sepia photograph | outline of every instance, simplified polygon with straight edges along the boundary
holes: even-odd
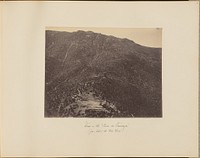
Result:
[[[74,28],[50,27],[46,28],[45,43],[45,117],[92,117],[96,118],[109,117],[162,117],[162,28],[126,28],[122,29],[114,28]]]
[[[41,1],[21,2],[10,2],[2,1],[0,5],[1,11],[0,57],[1,73],[0,83],[1,91],[0,98],[1,104],[0,157],[198,157],[199,153],[199,57],[199,2],[195,1],[175,2],[139,2],[69,1],[59,1],[45,2]]]

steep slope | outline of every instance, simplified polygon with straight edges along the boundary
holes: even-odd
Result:
[[[50,31],[46,30],[46,46],[45,69],[45,116],[48,117],[127,117],[162,117],[161,70],[161,49],[145,47],[135,43],[133,41],[126,39],[122,39],[97,33],[80,31],[71,33],[67,32]]]

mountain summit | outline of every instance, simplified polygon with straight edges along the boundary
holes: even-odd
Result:
[[[113,36],[109,36],[89,31],[65,32],[46,30],[45,67],[45,117],[162,117],[162,82],[161,63],[162,59],[161,48],[154,48],[142,46],[128,39],[117,38]]]

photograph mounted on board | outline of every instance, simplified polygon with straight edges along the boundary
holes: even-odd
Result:
[[[163,117],[162,106],[162,28],[94,28],[60,27],[47,27],[45,31],[45,90],[44,117],[74,117],[80,118],[84,117],[93,118],[136,118],[140,117],[149,118]]]

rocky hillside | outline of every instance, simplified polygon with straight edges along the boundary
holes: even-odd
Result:
[[[45,117],[162,117],[162,99],[161,58],[162,57],[161,48],[152,48],[142,46],[130,40],[118,38],[88,31],[89,32],[79,31],[70,33],[66,32],[53,31],[47,30],[46,33],[45,80]]]

